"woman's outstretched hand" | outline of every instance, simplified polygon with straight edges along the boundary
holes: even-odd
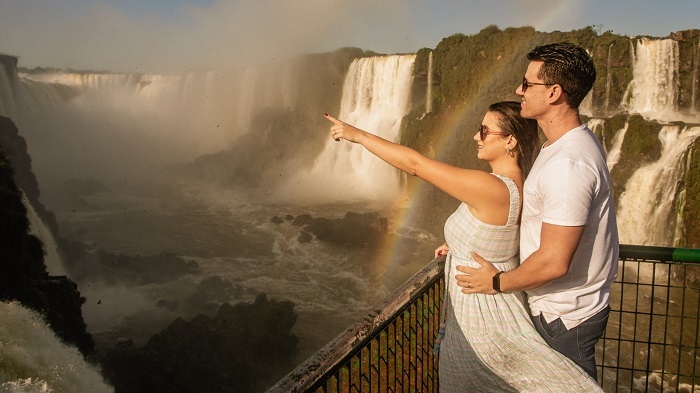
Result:
[[[358,139],[363,135],[364,131],[343,122],[327,114],[323,116],[333,123],[330,129],[330,134],[333,139],[340,142],[340,139],[344,139],[354,143],[358,143]]]

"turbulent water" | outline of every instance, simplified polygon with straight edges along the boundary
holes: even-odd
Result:
[[[686,163],[682,159],[683,153],[700,134],[700,127],[690,127],[664,126],[659,135],[662,145],[662,153],[658,161],[640,168],[634,174],[628,181],[627,189],[620,199],[618,208],[620,212],[618,223],[621,235],[620,242],[630,244],[641,244],[664,245],[673,244],[676,237],[676,222],[669,222],[668,216],[673,208],[674,195],[677,191],[677,180]],[[648,227],[659,228],[655,231],[648,231]]]
[[[43,393],[54,392],[77,393],[89,392],[100,393],[113,392],[112,388],[105,383],[98,369],[86,362],[77,348],[63,344],[46,324],[40,316],[16,303],[0,302],[0,314],[2,318],[0,325],[0,391],[18,393]]]
[[[198,263],[203,273],[195,276],[186,276],[171,282],[134,287],[91,285],[80,290],[90,300],[83,307],[84,316],[99,345],[113,344],[117,334],[134,339],[136,344],[141,343],[179,315],[175,312],[155,306],[161,298],[172,303],[181,302],[193,294],[198,284],[207,278],[217,276],[240,286],[241,292],[229,301],[250,301],[260,292],[267,293],[269,297],[294,301],[299,318],[294,333],[301,337],[302,354],[306,355],[319,348],[363,315],[398,285],[412,275],[431,258],[424,250],[430,250],[437,240],[427,235],[414,238],[416,234],[396,227],[398,223],[392,222],[396,240],[375,250],[351,249],[316,241],[305,243],[299,241],[301,227],[292,225],[291,219],[280,224],[271,222],[271,218],[309,214],[315,217],[341,218],[345,211],[359,212],[374,211],[383,207],[364,204],[331,204],[306,207],[251,203],[230,192],[192,188],[173,192],[166,203],[155,195],[107,195],[95,197],[95,209],[59,218],[62,224],[74,229],[70,236],[111,251],[135,255],[150,255],[166,250]],[[402,251],[380,263],[377,253],[390,252],[395,242],[402,242]],[[380,210],[387,215],[394,215],[392,211]]]

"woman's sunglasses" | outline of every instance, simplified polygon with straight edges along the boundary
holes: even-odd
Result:
[[[482,125],[480,125],[479,128],[479,134],[481,141],[484,141],[485,139],[488,135],[509,135],[511,134],[500,132],[494,132],[486,128]]]

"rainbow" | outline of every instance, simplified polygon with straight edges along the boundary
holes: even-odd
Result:
[[[555,22],[560,23],[564,21],[578,21],[579,19],[578,15],[584,15],[584,3],[573,0],[563,0],[556,2],[542,2],[542,6],[538,7],[538,11],[542,11],[538,21],[533,24],[533,26],[536,30],[545,32],[549,31],[558,30],[554,26]],[[577,5],[580,9],[574,9]]]
[[[472,138],[477,128],[477,124],[467,125],[465,130],[465,123],[470,119],[479,118],[484,114],[477,111],[485,111],[489,103],[477,102],[480,97],[472,97],[458,108],[450,108],[435,115],[439,117],[433,130],[435,137],[431,145],[432,156],[437,159],[441,159],[449,146],[460,138]],[[401,206],[394,218],[394,225],[399,228],[409,226],[415,222],[416,214],[420,208],[425,208],[417,204],[426,199],[423,197],[428,189],[425,182],[406,182],[410,185],[396,198],[394,206]],[[400,240],[394,237],[388,237],[387,242],[380,247],[375,259],[378,272],[390,273],[398,267],[399,255],[404,251]],[[477,86],[477,91],[488,91],[487,87],[502,79],[505,74],[513,71],[506,68],[506,62],[499,64],[494,64],[488,78],[483,78]],[[519,100],[515,93],[518,86],[514,84],[512,100]],[[433,258],[432,254],[425,256],[426,263]],[[464,154],[476,154],[476,151]],[[436,248],[440,245],[436,244]]]

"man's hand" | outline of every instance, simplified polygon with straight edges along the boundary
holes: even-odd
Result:
[[[493,288],[493,277],[499,270],[492,264],[484,259],[476,253],[472,253],[474,260],[482,267],[476,268],[465,266],[456,265],[456,269],[464,274],[456,274],[457,285],[462,287],[462,292],[466,294],[474,293],[493,294],[498,293]]]

